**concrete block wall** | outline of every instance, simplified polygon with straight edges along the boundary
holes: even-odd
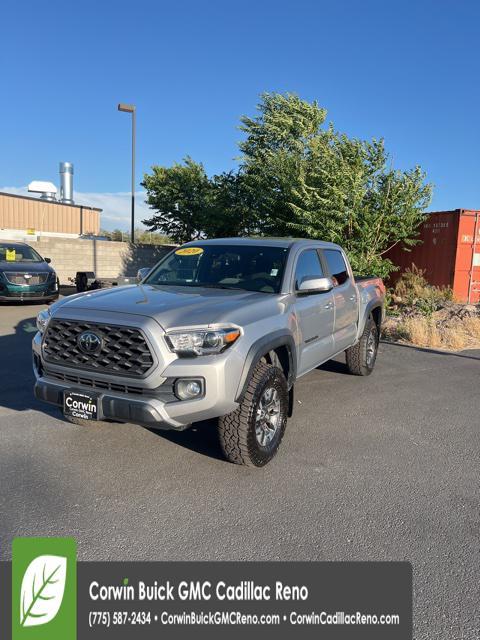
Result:
[[[93,271],[98,278],[116,278],[121,276],[134,277],[140,267],[152,267],[159,259],[174,247],[167,245],[132,245],[120,242],[77,239],[53,237],[43,237],[28,243],[44,257],[50,257],[62,285],[72,284],[68,278],[74,278],[77,271]]]

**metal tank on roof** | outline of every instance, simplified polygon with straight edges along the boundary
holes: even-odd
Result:
[[[73,164],[69,162],[60,162],[59,168],[60,176],[60,201],[66,204],[74,204],[73,193],[73,177],[74,171]]]

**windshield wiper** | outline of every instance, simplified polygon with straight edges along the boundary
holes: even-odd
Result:
[[[182,282],[184,283],[168,282],[147,283],[144,284],[155,284],[155,286],[165,286],[163,285],[172,286],[185,287],[208,288],[236,290],[250,291],[249,290],[241,287],[234,286],[222,284],[204,283],[190,283]]]
[[[219,283],[216,284],[212,283],[190,283],[187,285],[183,285],[185,286],[189,286],[203,288],[227,289],[232,290],[242,290],[246,291],[247,289],[241,287],[230,285],[223,284]]]
[[[143,283],[146,284],[153,286],[182,286],[175,283],[169,282],[155,282],[155,283],[146,281],[148,282]]]

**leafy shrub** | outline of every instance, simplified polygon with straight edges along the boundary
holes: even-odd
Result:
[[[411,268],[406,270],[396,284],[390,295],[390,303],[391,309],[398,311],[407,308],[426,316],[430,316],[436,311],[443,307],[448,302],[453,301],[453,291],[449,288],[444,288],[430,285],[425,278],[425,271],[418,268],[413,264]]]

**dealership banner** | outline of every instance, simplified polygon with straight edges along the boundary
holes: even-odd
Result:
[[[16,538],[12,546],[12,562],[0,562],[0,637],[15,640],[85,640],[101,638],[129,639],[194,638],[297,638],[407,640],[412,638],[412,567],[408,562],[91,562],[77,561],[76,541],[72,538]]]

